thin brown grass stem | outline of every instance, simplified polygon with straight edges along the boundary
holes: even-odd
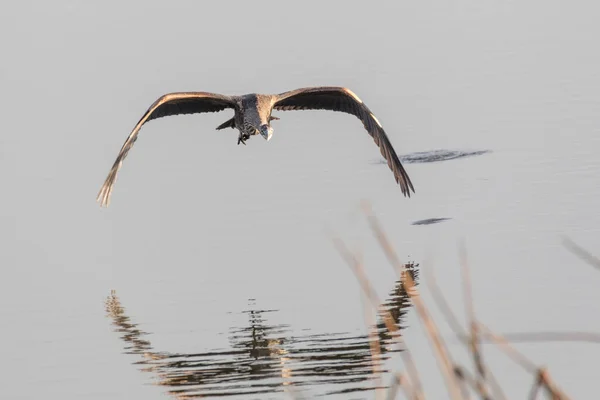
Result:
[[[600,333],[590,332],[563,332],[558,331],[554,332],[525,332],[503,333],[502,336],[510,343],[524,343],[547,342],[580,342],[600,344]],[[481,344],[486,344],[495,343],[493,339],[485,333],[481,335]],[[462,336],[461,340],[465,340],[467,338]]]
[[[386,400],[393,400],[397,398],[398,388],[401,388],[405,395],[406,399],[411,400],[415,398],[413,390],[409,380],[406,376],[400,373],[395,373],[392,378],[392,382],[388,391],[386,398]]]
[[[470,337],[458,321],[458,319],[451,308],[442,291],[433,272],[433,268],[429,266],[426,266],[422,269],[425,274],[425,281],[431,292],[435,303],[441,311],[449,325],[461,343],[465,344],[469,350]],[[492,371],[488,369],[487,372],[487,378],[494,394],[494,399],[506,399],[506,396],[501,386],[495,377]]]
[[[458,380],[460,385],[460,388],[462,392],[463,398],[467,399],[471,399],[469,388],[470,386],[465,377],[465,373],[461,367],[459,366],[455,366],[454,371],[454,373]]]
[[[370,303],[369,299],[365,299],[365,294],[361,292],[363,300],[363,310],[365,322],[368,332],[372,366],[372,371],[375,383],[375,398],[378,400],[382,399],[384,395],[382,388],[382,381],[381,372],[379,368],[381,361],[381,348],[379,338],[374,329],[375,325],[373,314],[365,302]],[[364,272],[362,258],[357,256],[357,263],[356,268],[362,272],[360,273],[364,276]]]
[[[470,328],[469,346],[477,374],[475,380],[478,392],[485,394],[484,398],[489,398],[487,386],[487,372],[483,361],[483,357],[480,350],[479,335],[479,331],[475,315],[470,272],[467,256],[466,248],[463,241],[459,246],[460,260],[462,275],[464,299],[467,317]]]
[[[445,345],[440,336],[437,328],[434,322],[431,318],[424,304],[414,291],[414,282],[412,282],[412,278],[407,274],[407,280],[410,282],[407,288],[407,293],[410,293],[410,297],[433,346],[434,350],[436,354],[436,358],[441,365],[443,374],[445,377],[447,386],[452,399],[460,399],[462,398],[458,384],[452,372],[452,363],[450,355],[445,346]]]
[[[453,372],[453,363],[443,341],[440,336],[436,325],[430,316],[426,307],[416,292],[414,282],[409,273],[404,275],[406,276],[406,291],[409,295],[432,344],[438,362],[441,368],[450,395],[452,399],[462,399],[462,395],[459,386],[458,382]],[[368,219],[370,226],[374,233],[392,266],[400,273],[405,269],[380,225],[378,220],[373,214],[368,204],[364,202],[363,207]]]
[[[500,335],[496,334],[489,328],[482,323],[478,322],[479,326],[486,331],[486,334],[495,341],[499,348],[505,352],[510,358],[529,372],[539,377],[542,382],[542,385],[553,399],[565,400],[570,399],[565,393],[561,391],[551,378],[549,372],[544,368],[540,368],[513,347],[505,338]]]
[[[540,374],[536,374],[535,379],[534,384],[533,384],[528,397],[530,400],[534,400],[537,399],[537,394],[539,393],[539,389],[543,386],[543,382],[540,378]]]
[[[517,350],[502,336],[495,333],[485,325],[479,321],[479,325],[485,332],[487,337],[491,339],[504,353],[516,363],[520,365],[522,368],[531,373],[534,374],[538,371],[538,367],[531,361],[525,356]]]
[[[404,269],[404,265],[401,261],[380,225],[377,217],[373,214],[371,206],[368,202],[365,201],[361,203],[363,211],[366,215],[370,226],[375,236],[383,249],[386,256],[391,265],[395,268],[396,271],[399,275]]]
[[[401,348],[400,354],[414,387],[414,398],[418,400],[424,399],[422,387],[417,368],[410,351],[405,344],[393,319],[389,311],[379,305],[381,304],[376,292],[362,269],[358,267],[359,263],[356,257],[350,252],[341,239],[332,234],[331,237],[334,245],[342,257],[350,267],[357,278],[362,289],[373,306],[381,311],[386,328],[391,332],[394,340],[397,341]]]
[[[482,389],[480,384],[476,378],[472,376],[470,372],[466,370],[459,366],[455,366],[455,372],[461,381],[475,393],[477,394],[480,399],[485,400],[491,400],[493,399],[488,392]]]
[[[546,368],[540,368],[537,375],[536,379],[536,383],[532,389],[531,395],[534,396],[533,398],[537,397],[538,389],[543,388],[548,396],[553,400],[564,400],[569,399],[563,392],[559,390],[550,377],[548,372]]]
[[[538,367],[534,363],[521,353],[512,346],[510,344],[504,337],[495,333],[480,321],[479,320],[479,325],[485,332],[487,337],[491,339],[504,353],[516,363],[520,365],[524,369],[529,372],[533,374],[537,373]]]
[[[425,274],[425,280],[426,284],[429,288],[435,303],[441,311],[448,324],[458,338],[466,341],[468,340],[468,335],[464,329],[460,324],[454,312],[448,304],[438,284],[431,267],[427,266],[421,269]]]

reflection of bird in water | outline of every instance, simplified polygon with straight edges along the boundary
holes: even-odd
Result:
[[[144,371],[153,372],[158,376],[158,384],[170,387],[169,393],[179,398],[262,394],[282,392],[288,388],[325,388],[328,394],[372,390],[366,383],[371,380],[374,365],[381,370],[380,366],[391,354],[398,351],[393,345],[392,337],[379,317],[376,325],[382,353],[376,358],[372,357],[369,336],[343,333],[330,333],[289,336],[290,329],[289,325],[268,325],[267,315],[278,311],[257,309],[254,303],[250,303],[250,310],[243,312],[249,314],[247,327],[230,329],[229,337],[231,349],[192,354],[183,354],[153,351],[149,341],[142,338],[146,333],[138,329],[126,314],[114,290],[106,301],[107,312],[125,344],[125,353],[142,355],[142,360],[135,363],[142,365]],[[399,328],[403,329],[402,322],[411,303],[400,278],[396,283],[384,305]],[[418,265],[410,263],[406,267],[414,280],[418,282]]]
[[[389,313],[396,324],[401,324],[410,306],[410,297],[404,285],[404,280],[402,278],[396,281],[394,289],[390,292],[389,296],[383,305],[385,310]],[[383,316],[382,315],[377,325],[381,343],[390,343],[393,336],[387,329],[383,320]],[[418,283],[418,264],[410,263],[406,264],[403,273],[409,273],[416,286]],[[398,327],[400,331],[405,328],[400,325]]]
[[[108,206],[119,169],[137,139],[140,130],[145,123],[156,118],[181,114],[217,112],[227,109],[234,110],[234,116],[216,129],[234,128],[239,131],[238,144],[244,143],[253,136],[260,135],[268,141],[274,132],[270,122],[279,118],[271,116],[272,110],[325,110],[343,112],[356,116],[361,122],[380,150],[402,191],[405,196],[410,196],[410,191],[414,191],[413,185],[380,123],[364,103],[349,89],[341,87],[309,87],[272,95],[259,94],[253,93],[240,96],[232,96],[203,92],[187,92],[166,94],[154,102],[138,122],[124,143],[96,199],[104,206]]]

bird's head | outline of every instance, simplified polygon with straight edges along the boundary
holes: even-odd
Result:
[[[259,131],[261,135],[264,139],[268,141],[271,139],[273,132],[273,128],[268,124],[262,124],[259,129]]]

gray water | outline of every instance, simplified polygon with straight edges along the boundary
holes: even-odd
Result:
[[[600,51],[597,46],[599,5],[580,2],[345,2],[177,2],[90,3],[59,1],[10,3],[0,14],[0,107],[0,176],[2,180],[0,314],[0,399],[161,399],[180,389],[188,394],[268,391],[239,398],[287,398],[284,389],[292,387],[308,398],[334,392],[333,398],[375,398],[365,337],[368,331],[359,284],[333,246],[328,231],[338,233],[352,251],[361,253],[368,274],[381,299],[393,301],[398,279],[372,235],[359,206],[368,199],[404,262],[433,270],[451,304],[463,315],[458,243],[464,239],[472,272],[476,313],[499,332],[576,330],[600,332],[600,274],[561,246],[561,234],[599,254]],[[245,146],[236,146],[237,132],[213,130],[231,116],[227,113],[162,118],[145,125],[119,176],[110,209],[100,209],[94,199],[127,134],[144,111],[158,96],[171,91],[197,90],[234,94],[253,92],[276,93],[313,84],[351,87],[378,117],[404,161],[417,193],[404,199],[371,139],[353,116],[315,111],[277,113],[272,141],[253,139]],[[572,398],[594,398],[600,347],[582,343],[538,343],[517,345],[528,357],[549,368],[553,377]],[[415,358],[429,398],[446,398],[445,389],[429,344],[412,308],[402,306],[402,335]],[[485,356],[511,398],[524,398],[534,380],[489,346]],[[387,371],[405,370],[391,346],[384,362]],[[467,366],[469,361],[461,347],[450,340],[450,350]],[[427,304],[432,302],[421,273],[419,287]],[[452,337],[439,312],[434,313],[446,338]],[[447,217],[435,224],[413,223]]]

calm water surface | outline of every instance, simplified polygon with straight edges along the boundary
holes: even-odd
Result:
[[[367,313],[358,282],[329,239],[332,230],[361,258],[375,291],[396,317],[431,400],[448,398],[428,340],[360,209],[361,200],[369,200],[404,263],[414,263],[423,300],[432,305],[425,272],[431,268],[460,319],[464,320],[458,245],[464,239],[471,268],[476,312],[485,323],[499,332],[565,331],[600,331],[600,275],[560,245],[563,234],[599,255],[600,141],[599,4],[538,1],[377,2],[368,3],[305,1],[284,6],[276,1],[220,3],[146,1],[115,5],[61,0],[52,2],[13,2],[0,13],[1,60],[0,67],[0,177],[2,181],[0,224],[2,278],[0,282],[0,399],[157,399],[225,395],[246,399],[284,399],[292,392],[307,398],[373,399],[375,385],[389,386],[392,372],[406,370],[379,317]],[[314,111],[277,113],[272,141],[255,139],[236,147],[237,133],[213,129],[231,117],[230,112],[159,119],[146,125],[124,165],[109,209],[100,209],[93,200],[130,129],[156,97],[171,91],[198,90],[226,93],[276,92],[312,85],[348,85],[374,111],[406,165],[417,193],[405,199],[361,123],[350,115]],[[574,399],[595,398],[600,347],[594,344],[564,343],[518,343],[518,348],[549,371]],[[490,346],[484,354],[510,398],[525,398],[533,380]],[[374,325],[385,343],[381,360],[370,359],[369,327]],[[462,346],[448,342],[457,362],[471,366]],[[452,333],[436,308],[431,308],[445,338]],[[373,368],[385,371],[380,383],[372,377]]]

